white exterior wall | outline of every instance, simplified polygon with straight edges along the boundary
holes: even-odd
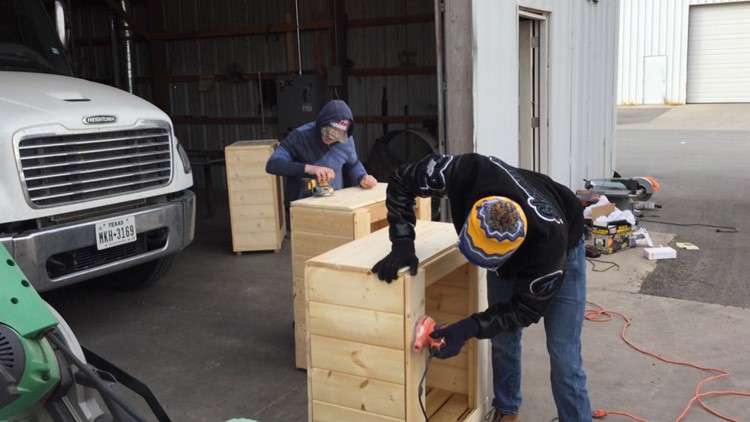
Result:
[[[646,57],[660,56],[666,58],[666,86],[664,104],[685,104],[687,87],[687,66],[689,14],[689,6],[696,5],[739,2],[748,0],[625,0],[619,2],[620,6],[619,72],[617,97],[619,105],[637,105],[646,103],[644,99],[644,61]]]
[[[611,176],[615,160],[614,151],[616,116],[616,84],[618,33],[618,2],[582,0],[567,2],[556,0],[521,0],[515,1],[473,0],[474,55],[473,93],[474,97],[474,143],[476,152],[496,156],[513,165],[517,165],[519,157],[518,126],[518,8],[523,7],[549,13],[548,18],[549,43],[548,92],[549,176],[575,190],[583,187],[583,179]]]

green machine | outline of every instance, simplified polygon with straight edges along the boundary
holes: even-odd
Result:
[[[128,400],[127,389],[142,397],[159,422],[170,422],[169,418],[154,395],[144,384],[97,355],[81,346],[62,317],[39,296],[4,246],[0,243],[0,421],[15,422],[144,422],[148,420],[139,414]]]

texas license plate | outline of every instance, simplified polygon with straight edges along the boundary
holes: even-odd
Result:
[[[120,217],[122,218],[113,219],[102,222],[96,224],[96,235],[97,249],[101,250],[128,243],[135,241],[137,237],[134,216]]]

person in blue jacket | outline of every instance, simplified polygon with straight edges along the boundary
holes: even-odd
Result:
[[[287,209],[290,202],[310,195],[302,180],[307,177],[315,178],[320,182],[326,182],[335,190],[342,189],[344,185],[342,175],[348,175],[353,186],[359,186],[368,190],[378,184],[376,178],[368,174],[358,158],[352,135],[354,127],[353,114],[346,102],[339,100],[332,100],[323,107],[314,122],[310,122],[297,128],[287,135],[267,161],[265,172],[286,177],[285,202]]]

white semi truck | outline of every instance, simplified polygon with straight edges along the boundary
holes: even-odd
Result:
[[[0,0],[0,239],[38,292],[92,279],[121,288],[138,288],[154,282],[170,268],[177,253],[194,239],[195,197],[190,188],[193,182],[188,156],[177,140],[170,118],[151,103],[119,89],[73,77],[58,31],[40,0]]]

